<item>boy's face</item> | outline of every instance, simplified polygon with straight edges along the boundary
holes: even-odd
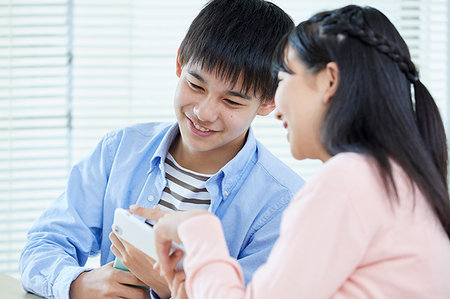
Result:
[[[246,134],[252,121],[256,115],[268,115],[274,108],[274,102],[263,103],[254,95],[240,92],[242,79],[240,78],[235,86],[218,78],[214,72],[207,72],[196,65],[188,64],[182,66],[177,64],[177,74],[180,78],[175,94],[174,107],[181,134],[182,149],[194,154],[206,154],[221,155],[217,157],[233,157],[242,147],[245,141]]]

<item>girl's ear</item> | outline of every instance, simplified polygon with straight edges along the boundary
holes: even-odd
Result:
[[[325,90],[323,99],[324,103],[328,104],[329,102],[335,94],[338,86],[339,80],[339,70],[337,64],[334,62],[329,62],[326,66],[324,70],[325,74],[324,74],[326,82]]]
[[[176,60],[176,73],[177,77],[179,77],[180,78],[182,70],[182,65],[179,58],[180,50],[181,46],[181,44],[179,48],[178,48]]]
[[[271,113],[275,108],[275,102],[273,97],[270,101],[266,101],[261,104],[257,112],[257,115],[264,116],[265,116]]]

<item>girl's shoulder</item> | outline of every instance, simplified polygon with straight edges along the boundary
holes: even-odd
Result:
[[[355,183],[362,183],[366,181],[371,184],[382,182],[378,169],[376,161],[371,157],[365,154],[350,152],[343,152],[345,153],[340,153],[334,156],[324,163],[321,169],[317,172],[316,176],[319,181],[325,178],[334,180],[340,184],[345,184],[348,182],[353,185]]]
[[[383,177],[377,162],[373,157],[361,153],[345,152],[336,155],[329,159],[308,183],[314,189],[322,189],[333,190],[333,192],[346,193],[350,200],[355,201],[355,205],[362,205],[371,206],[376,203],[386,208],[391,208],[391,202],[398,201],[393,197],[406,198],[421,197],[421,193],[400,166],[390,159],[392,175],[395,184],[395,191],[392,187],[389,176]],[[413,202],[409,200],[405,202]]]

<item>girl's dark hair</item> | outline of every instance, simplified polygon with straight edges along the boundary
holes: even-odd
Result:
[[[447,148],[444,127],[436,104],[425,86],[421,83],[415,66],[411,60],[408,47],[394,26],[384,14],[374,8],[351,5],[335,10],[322,12],[301,23],[289,34],[282,39],[275,54],[274,71],[292,72],[285,63],[284,50],[288,44],[295,49],[300,60],[313,72],[321,71],[329,62],[335,62],[339,69],[339,80],[338,87],[325,115],[321,133],[322,143],[331,156],[341,152],[357,152],[367,154],[376,161],[387,190],[397,192],[389,160],[393,159],[402,167],[412,181],[419,187],[450,238],[450,204],[447,183]]]
[[[237,81],[240,75],[243,75],[242,92],[247,93],[252,92],[255,96],[259,96],[264,101],[270,101],[274,96],[277,85],[276,77],[272,76],[271,70],[273,53],[280,39],[288,32],[294,28],[294,24],[291,18],[280,8],[273,3],[261,0],[213,0],[207,4],[193,21],[180,47],[179,59],[182,64],[193,63],[208,71],[214,71],[218,76],[234,85]]]

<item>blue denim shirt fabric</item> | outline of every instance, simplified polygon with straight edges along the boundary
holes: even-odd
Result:
[[[102,265],[114,260],[114,256],[110,250],[111,243],[108,236],[111,230],[115,208],[128,208],[132,203],[149,208],[157,204],[166,185],[164,160],[172,142],[179,132],[177,124],[161,123],[146,123],[131,126],[107,134],[101,141],[91,155],[78,163],[71,170],[65,192],[46,209],[28,233],[28,241],[21,254],[20,263],[21,278],[24,289],[49,298],[69,298],[69,289],[72,282],[80,273],[91,269],[83,267],[89,256],[100,254]],[[286,207],[293,196],[303,184],[303,180],[292,170],[274,156],[256,140],[250,128],[245,145],[235,157],[207,181],[206,187],[211,196],[210,211],[216,214],[222,221],[225,235],[231,256],[238,259],[243,269],[246,282],[250,280],[254,271],[265,262],[272,247],[279,235],[279,226],[282,212]]]

